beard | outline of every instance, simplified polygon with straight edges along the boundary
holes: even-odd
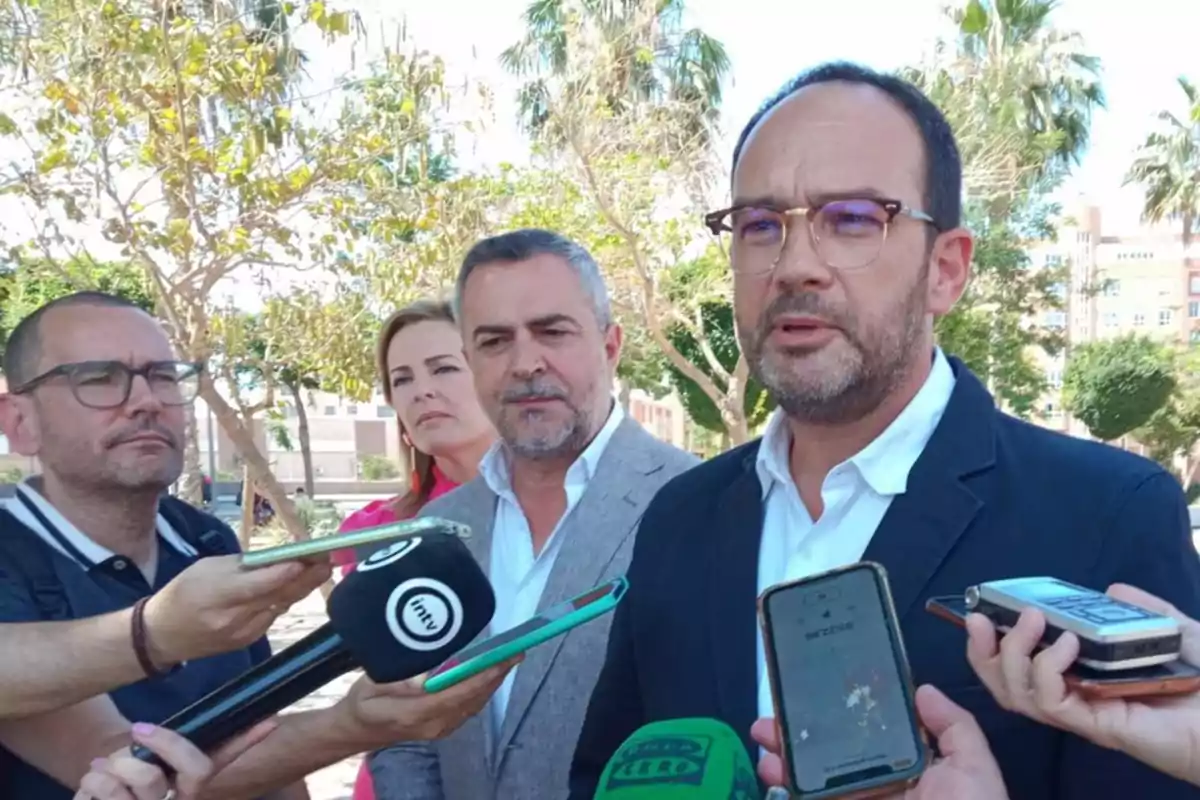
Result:
[[[866,324],[844,309],[832,308],[816,293],[791,293],[778,296],[764,312],[757,327],[738,335],[752,375],[791,419],[812,424],[833,425],[855,422],[873,412],[905,379],[915,351],[920,345],[926,317],[927,264],[901,303],[890,309],[886,317],[873,324]],[[782,314],[805,314],[819,317],[837,328],[841,336],[821,348],[770,347],[769,337],[775,320]]]

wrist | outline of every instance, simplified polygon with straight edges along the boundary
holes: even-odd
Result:
[[[327,715],[327,719],[322,721],[324,729],[329,731],[330,740],[345,752],[340,754],[338,758],[345,758],[361,754],[381,746],[371,735],[354,708],[352,693],[326,709],[323,713]]]
[[[170,626],[164,623],[158,611],[160,605],[158,596],[153,596],[146,601],[142,610],[143,624],[143,646],[146,654],[155,667],[165,671],[193,657],[191,654],[179,652],[170,635]]]

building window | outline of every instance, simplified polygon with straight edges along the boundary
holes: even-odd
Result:
[[[1133,316],[1133,320],[1132,324],[1136,327],[1142,327],[1145,323],[1145,315],[1142,313],[1135,313]]]
[[[1188,311],[1189,317],[1194,318],[1200,317],[1200,301],[1190,301],[1188,305]]]
[[[349,404],[347,407],[347,414],[350,416],[356,416],[358,411],[357,405],[353,404]]]
[[[1062,387],[1062,371],[1059,369],[1053,369],[1048,371],[1047,376],[1047,381],[1049,386],[1056,389]]]
[[[1109,280],[1105,282],[1102,294],[1106,297],[1117,297],[1120,293],[1120,280]]]
[[[1200,329],[1192,329],[1189,334],[1189,341],[1192,343],[1200,343]]]
[[[1189,293],[1195,295],[1200,295],[1200,273],[1189,275]]]
[[[1108,328],[1113,328],[1117,327],[1119,321],[1118,316],[1115,312],[1108,312],[1104,314],[1104,325]]]
[[[323,408],[323,414],[326,416],[331,416],[335,415],[336,411],[335,406],[328,405]]]
[[[1062,311],[1051,311],[1045,313],[1045,326],[1053,328],[1061,328],[1065,327],[1066,321],[1066,314]]]
[[[1047,254],[1044,259],[1044,265],[1047,267],[1058,267],[1062,265],[1063,261],[1062,255],[1058,254]]]
[[[390,405],[376,405],[376,416],[379,418],[389,418],[395,416],[394,410]]]
[[[1158,322],[1159,326],[1167,326],[1171,324],[1173,314],[1170,309],[1163,309],[1159,311],[1158,318]]]

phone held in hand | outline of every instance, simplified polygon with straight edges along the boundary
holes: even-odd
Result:
[[[242,554],[240,566],[244,569],[255,569],[288,561],[310,559],[339,550],[377,544],[381,549],[397,540],[411,538],[423,533],[450,535],[466,538],[472,534],[468,525],[436,517],[420,517],[394,523],[316,538],[305,541],[288,543],[272,547],[248,551]]]
[[[915,709],[915,690],[884,567],[871,562],[863,562],[765,589],[758,601],[768,675],[782,747],[782,756],[789,790],[798,798],[813,800],[846,796],[865,797],[894,792],[914,783],[925,770],[930,753]]]
[[[428,693],[439,692],[550,639],[565,634],[574,628],[613,610],[624,596],[629,584],[623,576],[596,587],[572,599],[546,609],[520,625],[469,646],[432,671],[423,686]]]

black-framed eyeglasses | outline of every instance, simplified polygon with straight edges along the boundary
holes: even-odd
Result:
[[[65,378],[74,396],[82,406],[94,409],[110,409],[122,406],[129,400],[135,376],[142,376],[158,401],[168,406],[182,406],[193,402],[197,396],[203,364],[196,362],[162,361],[149,362],[136,369],[118,360],[68,363],[56,366],[10,390],[12,394],[26,394],[56,378]]]
[[[847,270],[863,268],[874,262],[881,252],[891,226],[899,215],[938,227],[928,213],[905,206],[901,201],[877,198],[848,198],[829,201],[812,207],[778,208],[763,205],[743,204],[705,214],[705,224],[715,236],[727,233],[731,235],[730,256],[733,271],[745,274],[765,273],[774,270],[785,247],[791,221],[798,217],[806,217],[811,243],[819,259],[832,269]]]

